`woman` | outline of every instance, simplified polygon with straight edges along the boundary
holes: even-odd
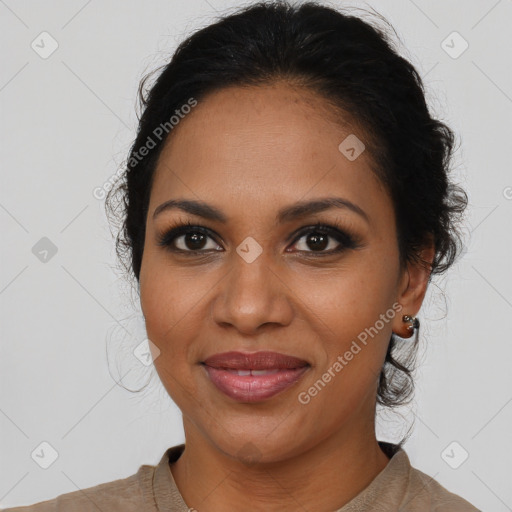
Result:
[[[377,441],[375,431],[376,403],[392,407],[407,402],[412,392],[411,374],[420,323],[418,314],[431,277],[448,269],[460,251],[456,224],[466,205],[466,194],[450,182],[448,173],[454,135],[446,125],[430,117],[417,71],[394,51],[384,32],[357,18],[311,2],[296,8],[281,2],[252,5],[205,28],[184,41],[143,99],[144,110],[121,184],[110,196],[110,206],[119,196],[125,209],[117,250],[136,280],[155,366],[167,391],[183,413],[186,444],[167,449],[157,466],[141,466],[137,474],[14,511],[239,511],[477,511],[475,507],[412,466],[402,445]]]

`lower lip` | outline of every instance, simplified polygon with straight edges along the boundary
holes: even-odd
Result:
[[[297,382],[307,370],[308,366],[295,369],[282,369],[276,372],[263,375],[249,375],[245,376],[239,375],[235,372],[223,369],[215,368],[204,365],[212,383],[223,393],[234,400],[246,402],[256,402],[268,399],[289,388]]]

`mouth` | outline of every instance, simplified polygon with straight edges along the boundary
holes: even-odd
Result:
[[[225,395],[234,400],[244,402],[256,402],[266,400],[293,386],[307,371],[311,366],[307,361],[280,353],[267,351],[255,352],[257,353],[228,352],[217,354],[208,358],[201,363],[205,370],[212,384]]]

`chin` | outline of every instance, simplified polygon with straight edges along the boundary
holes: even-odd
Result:
[[[211,443],[220,451],[229,457],[235,459],[244,464],[273,463],[289,459],[306,450],[307,440],[302,438],[304,430],[297,427],[293,428],[281,417],[273,418],[271,422],[259,421],[257,426],[252,418],[242,422],[233,421],[226,425],[218,425],[208,436]],[[289,433],[296,432],[295,436]],[[296,434],[300,432],[301,436]]]

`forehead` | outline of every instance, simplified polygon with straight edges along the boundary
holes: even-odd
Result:
[[[224,205],[227,199],[235,209],[249,206],[268,207],[278,203],[299,201],[308,197],[338,193],[361,205],[375,203],[376,195],[387,196],[371,168],[373,164],[368,151],[364,150],[356,159],[348,158],[344,150],[358,141],[365,143],[365,134],[346,117],[341,117],[325,100],[309,90],[293,88],[285,83],[264,86],[227,88],[208,95],[174,128],[159,158],[150,203],[150,211],[162,202],[175,197],[187,197]],[[361,151],[361,144],[355,151]]]
[[[166,154],[179,153],[179,149],[185,145],[192,145],[226,160],[232,161],[239,158],[247,162],[252,152],[261,148],[266,150],[260,157],[276,160],[277,155],[292,160],[324,151],[344,134],[348,135],[354,130],[347,118],[337,115],[332,107],[322,98],[307,89],[293,87],[285,83],[279,82],[274,84],[248,87],[229,87],[210,94],[200,101],[198,105],[172,132],[166,145]]]

